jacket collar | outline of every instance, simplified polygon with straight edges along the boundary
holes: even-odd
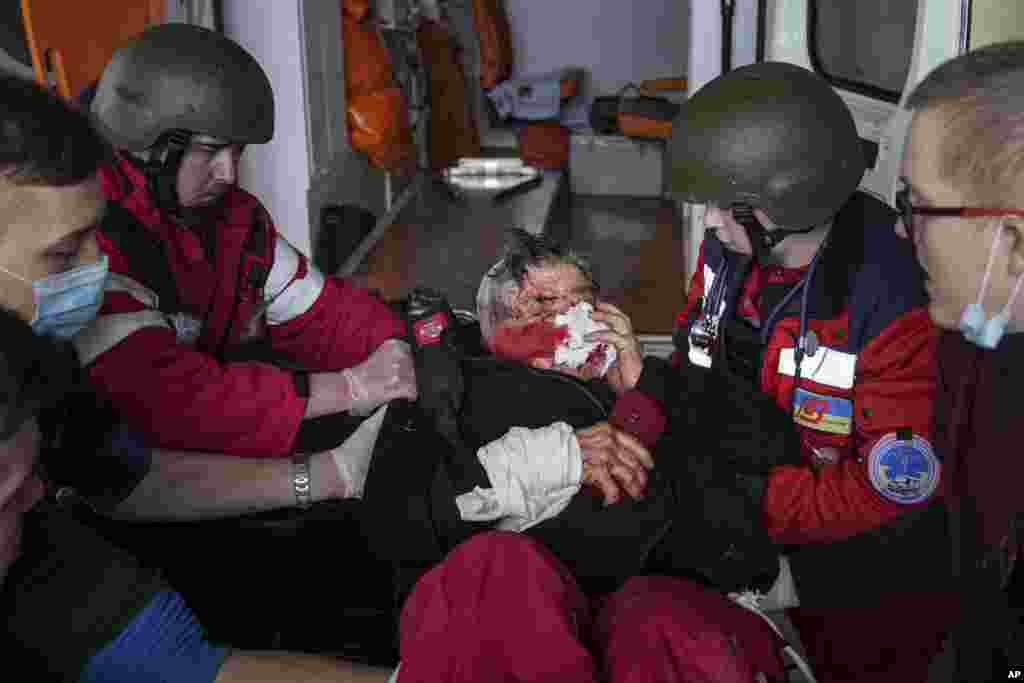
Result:
[[[115,158],[113,162],[102,169],[100,177],[103,191],[106,197],[121,204],[130,210],[147,225],[156,225],[162,221],[161,212],[155,205],[148,188],[146,178],[140,162],[132,158],[125,152],[115,151]]]
[[[880,203],[864,194],[856,193],[837,214],[812,280],[807,313],[809,319],[831,319],[837,317],[845,310],[851,291],[854,276],[864,262],[866,225],[873,218],[868,215],[870,202]],[[792,286],[769,284],[761,289],[761,311],[763,317],[780,302]],[[800,314],[801,297],[796,295],[787,305],[784,315]]]

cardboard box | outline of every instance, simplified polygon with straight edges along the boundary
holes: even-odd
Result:
[[[664,187],[666,147],[663,141],[642,140],[618,136],[597,135],[591,132],[581,132],[570,135],[570,167],[571,189],[573,193],[587,195],[617,195],[641,197],[655,197],[663,195]]]

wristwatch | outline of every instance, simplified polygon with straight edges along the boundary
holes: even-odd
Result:
[[[292,460],[292,479],[294,492],[298,508],[303,509],[307,509],[312,505],[311,490],[311,476],[309,462],[307,456],[302,456]]]

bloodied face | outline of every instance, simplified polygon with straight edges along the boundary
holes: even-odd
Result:
[[[525,362],[537,367],[548,368],[585,379],[590,379],[600,375],[604,365],[602,355],[578,368],[555,366],[555,350],[568,336],[568,330],[556,323],[556,319],[581,302],[594,304],[596,297],[595,285],[578,266],[569,263],[555,262],[545,265],[527,268],[520,282],[502,292],[508,314],[494,326],[494,334],[491,345],[496,355]]]

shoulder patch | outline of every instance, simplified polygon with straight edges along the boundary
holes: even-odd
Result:
[[[928,441],[914,433],[908,440],[895,433],[891,433],[884,436],[872,449],[868,459],[868,471],[871,484],[884,498],[900,504],[914,504],[926,500],[934,493],[939,481],[941,465]]]

